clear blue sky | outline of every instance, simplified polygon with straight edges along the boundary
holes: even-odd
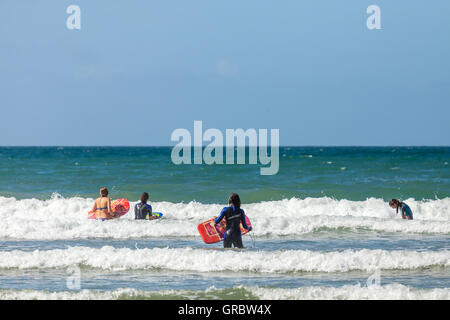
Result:
[[[261,0],[227,1],[195,0],[149,1],[57,0],[49,1],[1,0],[0,5],[0,106],[1,110],[0,145],[171,145],[170,136],[175,128],[192,129],[194,120],[202,120],[205,128],[279,128],[281,145],[450,145],[450,1],[362,0]],[[380,5],[382,30],[366,29],[366,8],[372,4]],[[66,8],[72,4],[81,6],[81,30],[66,29]]]

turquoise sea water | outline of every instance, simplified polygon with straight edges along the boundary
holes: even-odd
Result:
[[[0,195],[21,199],[30,198],[47,199],[54,191],[65,197],[97,197],[99,187],[108,186],[113,197],[124,197],[136,200],[143,191],[148,191],[154,201],[188,202],[194,200],[204,203],[222,203],[231,191],[239,192],[243,202],[248,203],[297,197],[321,197],[326,196],[338,199],[361,200],[371,197],[386,199],[390,198],[439,199],[450,197],[450,147],[281,147],[279,174],[272,176],[260,176],[260,165],[174,165],[170,159],[171,147],[150,147],[146,148],[128,147],[52,147],[30,148],[1,147],[0,152]]]
[[[280,169],[276,176],[260,176],[260,165],[174,165],[170,160],[171,147],[138,148],[134,147],[1,147],[0,154],[0,299],[48,299],[75,298],[103,299],[124,298],[174,299],[178,298],[215,299],[281,299],[450,299],[450,147],[280,147]],[[221,243],[206,245],[200,238],[196,228],[199,223],[218,214],[232,191],[240,193],[245,211],[255,230],[243,237],[245,250],[223,250]],[[164,219],[153,221],[135,221],[132,211],[117,220],[104,222],[88,220],[87,215],[102,186],[108,187],[112,198],[127,197],[134,205],[142,191],[148,191],[153,209],[164,213]],[[391,198],[400,198],[410,205],[414,214],[414,221],[404,221],[386,203]],[[75,269],[78,273],[80,286],[75,288],[69,285]],[[371,286],[374,275],[378,285]]]

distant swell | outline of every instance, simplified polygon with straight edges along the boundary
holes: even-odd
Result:
[[[176,271],[211,272],[229,271],[242,272],[271,273],[320,272],[346,272],[354,270],[372,271],[380,269],[393,270],[408,270],[432,267],[439,267],[448,268],[450,264],[450,251],[436,251],[428,252],[400,250],[395,251],[375,250],[351,250],[327,252],[319,252],[304,250],[253,251],[213,250],[185,248],[181,249],[162,248],[144,249],[113,248],[108,245],[99,249],[84,247],[70,247],[66,249],[58,249],[42,251],[37,250],[30,252],[17,250],[6,252],[0,252],[0,269],[31,269],[66,268],[70,266],[76,266],[107,270],[134,270],[138,269],[155,270],[162,269]]]
[[[93,199],[77,198],[65,199],[56,195],[48,200],[26,199],[22,200],[0,197],[0,239],[43,240],[91,238],[109,238],[122,239],[156,237],[189,237],[198,236],[196,226],[202,221],[218,215],[224,204],[204,204],[196,202],[182,203],[158,202],[152,204],[155,211],[163,211],[165,219],[158,221],[134,221],[132,211],[116,221],[99,222],[87,219],[87,213],[93,205]],[[360,229],[383,232],[408,233],[450,234],[450,198],[418,201],[411,199],[407,200],[414,213],[415,221],[404,221],[381,199],[370,198],[364,201],[337,200],[325,197],[324,198],[288,199],[248,204],[243,204],[243,208],[252,221],[255,236],[259,237],[263,236],[272,237],[301,235],[322,230]]]

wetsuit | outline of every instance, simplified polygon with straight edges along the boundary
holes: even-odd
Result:
[[[409,217],[410,220],[413,220],[413,215],[412,211],[408,205],[404,203],[401,203],[400,207],[402,216]]]
[[[146,219],[147,214],[148,215],[151,216],[152,214],[152,209],[151,205],[142,203],[143,202],[140,202],[135,205],[135,210],[134,208],[135,214],[135,219]]]
[[[248,230],[249,228],[246,223],[245,219],[245,215],[244,211],[240,208],[237,212],[235,207],[232,204],[231,206],[223,208],[219,216],[214,220],[217,225],[224,217],[226,220],[226,231],[224,235],[223,244],[224,242],[224,248],[231,248],[231,244],[232,245],[237,248],[243,248],[242,237],[240,227],[240,223],[242,223],[243,227]]]

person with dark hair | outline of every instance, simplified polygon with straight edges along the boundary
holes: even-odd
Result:
[[[394,209],[396,209],[397,214],[398,213],[400,207],[401,213],[401,215],[402,219],[411,220],[413,220],[413,215],[412,211],[409,206],[405,203],[400,201],[397,199],[391,199],[389,202],[389,206]]]
[[[232,193],[229,198],[228,202],[229,206],[223,208],[219,216],[215,220],[216,224],[220,223],[222,219],[226,218],[226,230],[223,241],[224,248],[231,248],[232,244],[236,248],[243,248],[242,237],[240,226],[240,222],[244,228],[250,231],[252,230],[252,227],[247,225],[245,219],[245,212],[240,208],[241,204],[240,198],[237,193]]]
[[[147,192],[143,192],[140,198],[140,202],[136,204],[134,209],[135,213],[135,219],[143,219],[152,220],[156,218],[152,214],[152,209],[151,205],[147,204],[148,198],[149,200],[149,195]]]
[[[114,218],[115,216],[111,209],[111,200],[108,196],[108,188],[104,187],[100,189],[100,197],[95,200],[94,205],[92,211],[96,212],[95,213],[95,218],[104,221],[104,220]]]

